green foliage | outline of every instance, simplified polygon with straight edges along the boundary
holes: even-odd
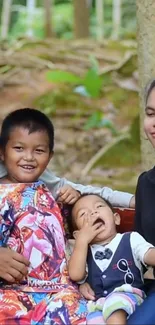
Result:
[[[134,38],[135,40],[136,34],[136,0],[129,0],[131,1],[126,0],[122,0],[121,8],[121,15],[122,19],[121,23],[122,25],[120,31],[120,37],[123,38]],[[111,36],[113,27],[112,22],[112,20],[113,0],[104,0],[104,36],[107,38]],[[94,3],[93,10],[91,11],[90,22],[90,27],[91,35],[96,38],[96,25],[95,4],[95,0]]]
[[[117,144],[106,153],[103,158],[102,158],[97,162],[96,166],[101,166],[105,168],[112,168],[117,166],[120,167],[124,167],[131,166],[135,167],[135,165],[140,163],[140,147],[136,145],[136,142],[133,146],[133,144],[132,140],[128,139],[125,139],[123,140]]]
[[[103,113],[101,111],[97,111],[91,115],[88,119],[84,127],[85,130],[88,130],[95,127],[99,127],[101,126],[101,122],[103,117]]]
[[[16,38],[24,36],[26,33],[28,25],[28,18],[26,10],[26,8],[21,6],[19,9],[18,16],[16,23],[13,26],[11,30],[10,37],[12,38]],[[41,39],[44,38],[43,13],[43,9],[39,8],[37,8],[35,12],[35,13],[32,26],[34,32],[34,36]]]
[[[49,82],[70,84],[74,86],[77,85],[81,87],[79,87],[73,88],[74,91],[88,97],[97,98],[99,97],[101,92],[103,81],[98,72],[98,65],[96,60],[92,58],[91,57],[92,66],[86,73],[83,78],[81,76],[81,78],[76,75],[75,74],[59,70],[53,71],[48,71],[46,74],[46,78]]]
[[[96,60],[92,57],[91,59],[92,67],[88,70],[83,78],[81,78],[76,75],[72,73],[59,70],[53,71],[48,71],[46,74],[46,79],[50,82],[58,83],[63,84],[69,84],[73,87],[70,89],[80,94],[88,97],[97,98],[100,96],[102,86],[103,82],[102,78],[99,76],[98,71],[98,64]],[[97,111],[91,115],[84,126],[84,129],[87,130],[93,128],[97,128],[104,127],[110,129],[113,135],[118,135],[118,133],[113,124],[110,120],[106,119],[103,117],[103,113],[101,111]],[[48,106],[47,108],[46,108],[50,113],[50,109]],[[76,88],[75,85],[80,85]]]
[[[114,128],[114,124],[108,119],[104,118],[104,116],[102,112],[101,111],[97,111],[91,115],[88,119],[84,127],[85,130],[88,130],[94,128],[100,128],[102,127],[107,128],[111,131],[114,136],[118,135],[118,133],[115,127]]]
[[[125,138],[116,144],[111,148],[96,162],[96,166],[101,166],[105,168],[109,168],[110,167],[112,168],[117,166],[120,167],[124,167],[131,166],[135,167],[136,164],[139,164],[141,159],[140,154],[140,126],[139,115],[134,118],[134,119],[130,127],[129,133],[131,138],[127,139]]]
[[[52,21],[55,34],[59,37],[71,38],[72,37],[73,15],[73,6],[69,3],[65,3],[67,4],[62,4],[54,6],[53,15],[52,13],[51,21]],[[13,25],[10,35],[11,35],[11,38],[17,38],[25,35],[26,34],[27,26],[27,16],[26,7],[20,5],[17,16],[16,21]],[[39,7],[35,9],[35,12],[32,26],[34,33],[35,38],[43,39],[45,35],[44,34],[44,11],[43,7]]]
[[[73,7],[71,3],[61,3],[61,4],[54,6],[53,17],[53,23],[55,32],[58,37],[69,39],[72,38],[73,34]]]
[[[70,0],[55,0],[51,19],[53,22],[54,29],[56,36],[62,38],[69,39],[73,37],[73,2]],[[122,24],[120,32],[120,36],[123,38],[129,37],[130,38],[135,38],[136,24],[136,0],[122,0]],[[26,0],[14,0],[13,4],[18,5],[23,9],[12,13],[11,32],[11,37],[16,38],[25,35],[27,24],[26,4]],[[33,23],[34,36],[40,38],[44,38],[44,16],[43,1],[37,0],[37,6]],[[113,0],[105,0],[104,21],[104,33],[105,37],[109,37],[112,33],[112,10]],[[93,6],[90,12],[90,31],[92,36],[96,38],[96,21],[95,6],[95,2],[93,2]],[[1,10],[2,1],[0,1],[0,12]]]
[[[66,108],[68,109],[75,110],[77,109],[80,113],[78,114],[83,114],[84,110],[85,111],[91,110],[91,104],[87,103],[84,102],[82,97],[81,97],[77,94],[72,92],[71,88],[64,86],[66,87],[57,87],[51,91],[49,91],[41,96],[37,97],[33,104],[36,108],[37,107],[41,108],[45,112],[47,112],[47,110],[49,115],[53,114],[56,110],[63,109],[65,110]]]
[[[76,75],[72,73],[60,70],[52,70],[54,71],[49,71],[46,73],[46,77],[47,81],[55,83],[62,83],[75,84],[79,84],[81,82],[81,78],[80,78]]]
[[[95,98],[99,97],[101,91],[102,85],[102,79],[95,70],[96,69],[90,68],[92,69],[89,69],[84,78],[82,82],[83,85],[88,93],[91,97]]]

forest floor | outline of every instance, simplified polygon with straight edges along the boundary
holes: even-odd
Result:
[[[134,192],[138,176],[141,170],[140,162],[139,139],[136,145],[137,138],[130,141],[124,137],[124,143],[120,142],[108,153],[104,153],[102,157],[89,169],[88,163],[98,152],[111,143],[115,141],[116,135],[113,134],[109,128],[101,127],[103,128],[94,127],[86,130],[84,126],[87,121],[94,113],[98,108],[103,113],[104,117],[113,123],[117,131],[119,130],[124,135],[132,129],[130,129],[138,113],[138,94],[135,90],[137,83],[135,65],[129,58],[127,67],[132,66],[131,71],[127,71],[126,64],[119,67],[126,70],[117,76],[114,73],[112,78],[117,79],[117,83],[107,85],[106,93],[98,99],[93,99],[87,98],[83,100],[80,96],[76,97],[70,94],[68,88],[57,87],[58,85],[47,82],[45,74],[47,70],[45,67],[41,70],[30,68],[22,69],[18,75],[18,81],[21,77],[21,82],[16,83],[12,82],[0,84],[0,122],[6,114],[13,110],[24,107],[34,107],[40,109],[46,108],[46,105],[42,105],[43,101],[49,100],[49,93],[54,97],[54,102],[52,96],[52,104],[57,106],[54,114],[51,113],[55,128],[55,154],[49,166],[57,175],[85,184],[92,184],[102,186],[108,186],[117,189]],[[110,51],[112,58],[112,51],[116,57],[116,49]],[[79,100],[78,105],[74,100]]]

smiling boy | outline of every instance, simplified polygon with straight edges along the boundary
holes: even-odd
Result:
[[[89,185],[85,186],[81,184],[76,184],[64,178],[60,178],[54,175],[50,170],[46,169],[40,177],[40,178],[47,186],[52,193],[53,197],[58,200],[63,202],[64,203],[72,204],[79,198],[80,194],[89,193],[99,194],[102,197],[110,201],[113,206],[120,206],[134,208],[135,206],[135,199],[133,195],[125,192],[117,191],[107,187],[102,187],[102,188]],[[0,161],[0,178],[2,178],[6,176],[6,169],[2,161]],[[29,110],[33,111],[33,109],[25,108],[26,109],[22,109],[22,114],[26,114],[26,111],[30,111]],[[18,134],[18,138],[20,141],[20,134]],[[29,172],[31,172],[30,169]]]

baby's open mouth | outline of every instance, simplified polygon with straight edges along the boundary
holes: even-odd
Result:
[[[100,223],[102,223],[104,226],[105,224],[104,220],[100,219],[102,218],[97,218],[94,222],[93,225]]]

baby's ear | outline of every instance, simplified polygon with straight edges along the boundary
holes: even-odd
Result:
[[[118,213],[114,213],[115,223],[117,226],[120,225],[121,219],[119,214]]]
[[[80,230],[76,230],[73,232],[73,236],[75,240],[76,239],[78,235],[79,231]]]

